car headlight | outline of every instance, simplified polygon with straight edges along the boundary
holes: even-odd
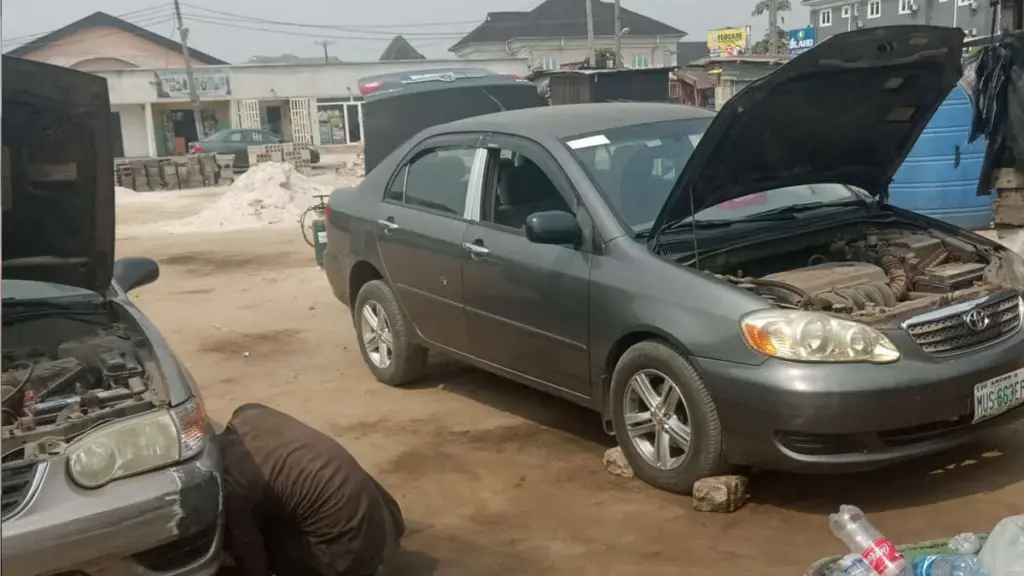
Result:
[[[194,397],[178,407],[161,409],[102,425],[69,445],[67,450],[69,474],[73,481],[85,488],[98,488],[115,480],[167,466],[192,457],[202,451],[206,443],[206,418],[200,403]]]
[[[746,343],[754,350],[764,355],[792,361],[831,363],[855,362],[878,363],[889,363],[897,361],[901,355],[889,339],[878,330],[860,323],[840,319],[824,313],[778,309],[756,311],[741,319],[741,332]]]

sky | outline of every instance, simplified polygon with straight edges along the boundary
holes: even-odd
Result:
[[[431,58],[455,57],[446,50],[484,18],[488,11],[527,11],[542,0],[367,0],[360,2],[358,10],[343,7],[357,3],[352,0],[182,0],[182,9],[190,35],[190,46],[230,62],[244,62],[254,55],[273,56],[289,53],[301,56],[322,56],[323,48],[316,41],[329,41],[328,54],[348,61],[375,60],[395,34],[401,34],[422,53]],[[2,48],[5,52],[37,35],[51,31],[96,11],[104,11],[178,41],[169,0],[2,0]],[[767,15],[757,18],[750,16],[756,0],[620,0],[623,7],[659,20],[688,32],[691,40],[704,41],[708,29],[752,25],[755,39],[760,38],[767,24]],[[802,27],[808,24],[808,10],[793,0],[794,11],[786,14],[784,28]]]

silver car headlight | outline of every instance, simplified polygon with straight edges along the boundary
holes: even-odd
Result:
[[[115,480],[157,469],[191,458],[202,451],[206,443],[206,418],[201,403],[194,397],[176,408],[165,408],[102,425],[70,444],[67,449],[69,475],[75,483],[85,488],[98,488]]]
[[[776,309],[756,311],[744,317],[740,320],[742,337],[752,349],[766,356],[795,361],[826,363],[849,363],[858,362],[882,364],[900,360],[901,354],[888,338],[876,329],[860,323],[841,319],[819,312]]]

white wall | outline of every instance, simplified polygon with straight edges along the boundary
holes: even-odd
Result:
[[[538,59],[552,57],[559,66],[569,63],[582,61],[588,57],[588,43],[586,38],[519,38],[507,43],[481,43],[471,44],[460,48],[455,52],[460,58],[473,60],[504,57],[525,58],[530,66],[536,66]],[[675,54],[678,42],[682,40],[684,36],[639,36],[633,37],[626,35],[622,40],[622,58],[624,67],[632,67],[635,54],[645,54],[651,67],[675,66]],[[613,36],[595,37],[594,48],[614,50],[616,44]]]
[[[112,106],[112,112],[119,112],[124,150],[125,157],[145,157],[149,155],[149,148],[147,140],[147,132],[145,110],[145,106],[141,104]]]
[[[358,95],[358,78],[395,72],[463,67],[469,65],[462,59],[381,62],[298,65],[239,65],[227,67],[219,66],[213,68],[228,68],[230,76],[231,99],[281,99],[293,97],[325,98]],[[155,73],[151,68],[94,72],[107,79],[112,105],[137,104],[176,101],[172,99],[156,99]],[[486,68],[494,72],[524,74],[528,71],[526,58],[514,59],[497,59],[475,60],[470,66]]]

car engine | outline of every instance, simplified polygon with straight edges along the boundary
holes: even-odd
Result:
[[[3,461],[44,455],[46,442],[64,443],[102,423],[151,409],[156,399],[151,390],[150,377],[139,355],[139,343],[121,324],[111,324],[86,337],[62,342],[53,347],[22,347],[2,350],[2,381],[0,385],[0,401],[2,408]]]
[[[995,278],[1000,258],[994,250],[976,246],[960,238],[928,230],[894,229],[857,229],[830,233],[831,238],[813,234],[795,243],[789,239],[768,250],[780,252],[759,261],[743,262],[749,270],[717,275],[781,306],[823,311],[849,316],[868,321],[946,304],[958,298],[976,297],[1001,288]]]

